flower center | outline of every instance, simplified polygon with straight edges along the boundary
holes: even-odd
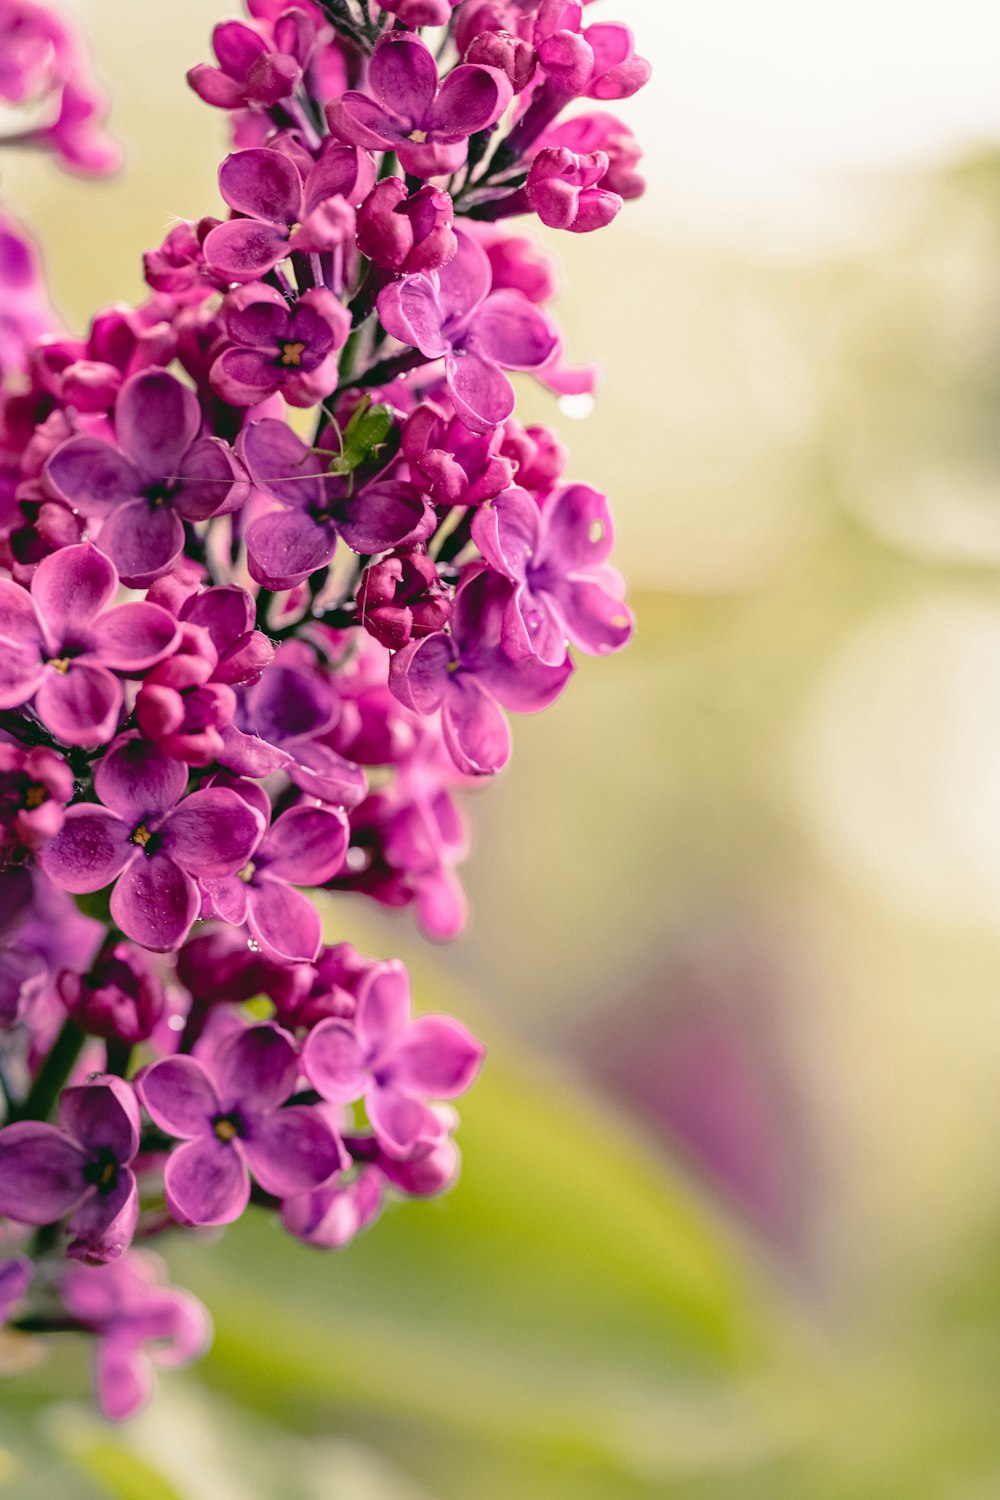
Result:
[[[409,135],[407,139],[416,144],[425,144],[427,141],[427,131],[415,128]]]
[[[221,1116],[213,1120],[213,1130],[218,1140],[224,1143],[228,1143],[235,1139],[239,1133],[237,1126],[233,1119],[228,1116]]]
[[[145,850],[154,836],[144,823],[140,823],[132,833],[130,837],[132,842]]]
[[[301,367],[302,358],[306,345],[301,341],[287,341],[280,345],[279,363],[285,367]]]
[[[99,1194],[104,1195],[111,1191],[117,1183],[119,1164],[109,1151],[105,1150],[84,1166],[83,1175],[86,1182],[97,1188]]]
[[[255,871],[255,866],[252,862],[248,862],[241,870],[237,872],[237,878],[244,883],[248,884],[252,881]]]
[[[28,810],[39,808],[46,800],[48,795],[45,787],[37,783],[30,783],[24,794],[23,805]]]
[[[64,656],[62,657],[49,659],[47,664],[61,675],[65,675],[68,671],[71,663],[69,657]]]

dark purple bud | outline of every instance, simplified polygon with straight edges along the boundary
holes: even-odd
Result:
[[[165,1009],[165,997],[162,984],[142,950],[127,942],[120,942],[85,975],[64,969],[58,977],[57,986],[61,998],[71,1016],[90,1034],[131,1043],[142,1041],[151,1036]]]

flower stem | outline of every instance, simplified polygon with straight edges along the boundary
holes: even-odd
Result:
[[[86,1039],[86,1034],[73,1018],[67,1018],[52,1048],[45,1059],[18,1113],[21,1119],[47,1120],[52,1113],[60,1093],[78,1058]]]

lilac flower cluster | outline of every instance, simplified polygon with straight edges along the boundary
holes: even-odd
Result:
[[[226,216],[179,224],[144,259],[149,298],[99,312],[82,338],[56,327],[29,243],[9,221],[0,226],[0,951],[0,1305],[14,1330],[87,1332],[95,1338],[98,1398],[108,1416],[125,1417],[147,1399],[153,1365],[192,1358],[208,1341],[208,1316],[189,1295],[169,1287],[145,1243],[170,1227],[230,1224],[254,1202],[312,1247],[344,1246],[395,1195],[437,1194],[456,1178],[453,1101],[474,1082],[483,1048],[446,1015],[412,1015],[406,969],[325,940],[313,891],[352,891],[413,912],[432,939],[455,937],[467,912],[456,870],[469,842],[458,794],[504,767],[511,750],[507,713],[534,713],[556,700],[574,671],[570,650],[599,655],[622,648],[632,631],[606,497],[564,477],[567,456],[551,431],[518,423],[510,372],[528,372],[557,393],[590,390],[592,373],[564,367],[548,258],[498,224],[519,213],[577,233],[603,228],[642,187],[632,135],[602,104],[631,95],[649,76],[624,25],[585,22],[585,0],[247,0],[248,17],[215,27],[214,62],[189,71],[197,95],[230,116],[234,148],[218,170]],[[86,91],[63,25],[29,0],[0,0],[0,96],[18,102],[58,94],[67,121]],[[17,142],[48,145],[89,171],[111,166],[110,151],[67,124],[34,127]],[[603,106],[559,119],[566,105],[593,99]]]

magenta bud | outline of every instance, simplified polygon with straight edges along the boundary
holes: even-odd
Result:
[[[530,205],[548,227],[581,232],[588,232],[605,226],[613,220],[623,205],[623,200],[616,194],[596,186],[608,171],[608,156],[601,150],[582,156],[564,146],[545,148],[537,153],[529,172],[525,190]]]
[[[485,30],[479,33],[471,42],[465,54],[465,61],[497,68],[506,74],[515,93],[521,93],[530,82],[535,72],[537,61],[535,50],[528,42],[506,31]]]
[[[452,201],[447,192],[425,185],[409,196],[402,179],[391,177],[378,182],[359,209],[357,217],[357,241],[359,249],[380,269],[409,274],[441,268],[453,258],[456,250]]]
[[[450,615],[451,601],[445,586],[441,584],[433,561],[424,553],[413,551],[390,555],[366,569],[357,598],[359,620],[366,630],[389,649],[399,649],[413,639],[418,639],[442,629]]]

